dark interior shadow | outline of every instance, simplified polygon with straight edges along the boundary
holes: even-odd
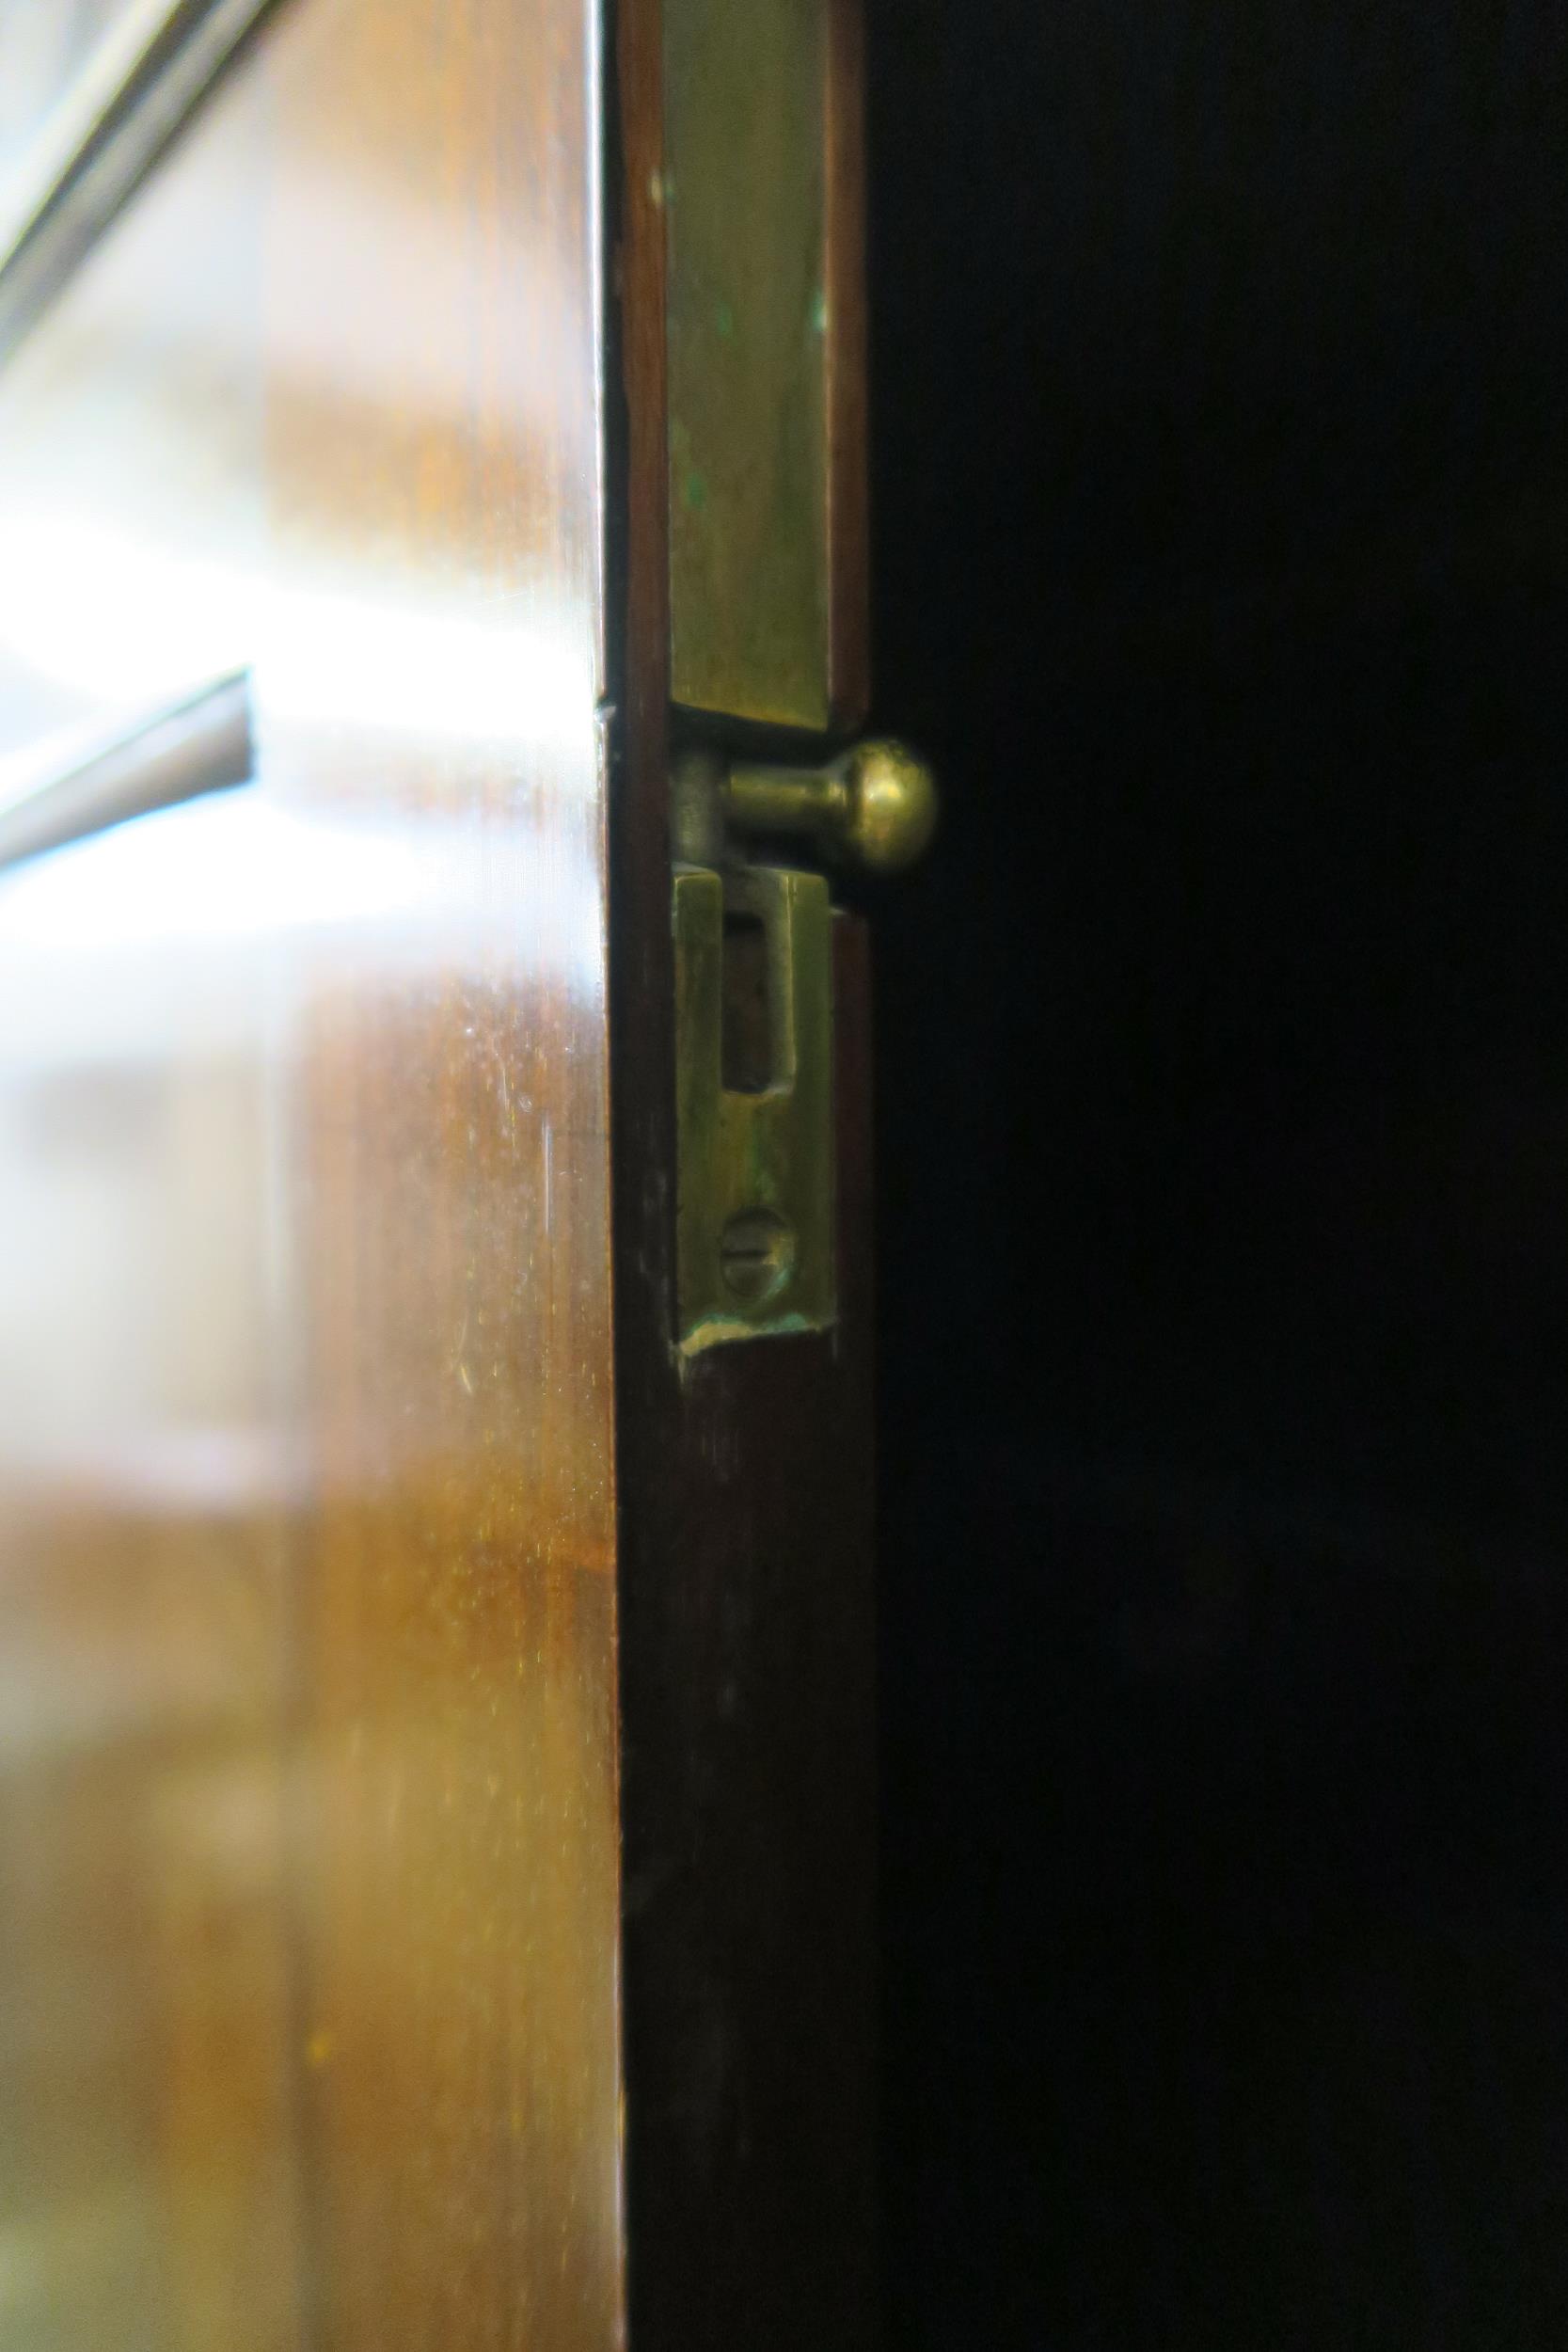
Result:
[[[903,2347],[1524,2346],[1568,2341],[1568,717],[1563,586],[1568,559],[1568,20],[1545,6],[1157,8],[1150,0],[872,0],[879,717],[929,748],[948,785],[946,831],[925,873],[879,904],[886,2249],[893,2342]]]

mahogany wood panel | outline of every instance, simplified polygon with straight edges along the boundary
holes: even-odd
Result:
[[[670,1345],[672,1116],[661,262],[648,222],[658,156],[657,10],[623,10],[622,409],[612,505],[623,520],[614,940],[617,1322],[611,1365],[605,895],[606,683],[594,30],[581,0],[288,0],[0,374],[0,787],[40,782],[231,675],[247,679],[253,781],[70,848],[0,880],[0,1610],[12,1697],[0,1763],[4,2088],[17,2324],[31,2344],[205,2347],[611,2344],[622,2338],[625,2228],[634,2345],[863,2345],[873,2340],[870,1606],[864,934],[839,926],[841,1327],[829,1338],[721,1350],[681,1377]],[[622,2198],[617,1750],[623,1740],[630,2165]],[[834,186],[852,188],[854,87],[844,81]]]
[[[0,1919],[6,2337],[45,2352],[610,2346],[622,2329],[616,1702],[605,900],[595,31],[583,0],[288,0],[0,373],[0,740],[8,786],[76,764],[83,747],[236,671],[250,678],[254,781],[107,833],[0,877]]]

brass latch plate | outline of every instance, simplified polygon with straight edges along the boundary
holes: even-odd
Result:
[[[829,0],[666,0],[663,12],[666,156],[659,186],[667,241],[668,474],[671,695],[676,704],[726,717],[818,731],[859,723],[866,696],[863,619],[866,568],[859,79],[851,55],[854,11]]]
[[[835,1318],[832,956],[832,912],[827,882],[815,873],[762,866],[725,872],[689,866],[676,870],[673,888],[678,1135],[676,1224],[679,1347],[688,1357],[721,1343],[829,1327]]]

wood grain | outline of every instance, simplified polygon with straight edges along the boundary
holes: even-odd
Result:
[[[18,2123],[0,2153],[19,2258],[8,2319],[30,2345],[228,2352],[616,2344],[628,2321],[636,2346],[863,2346],[875,2339],[864,935],[838,927],[841,1325],[832,1338],[721,1351],[682,1381],[672,1357],[667,521],[657,8],[624,9],[617,601],[606,611],[594,30],[581,0],[290,0],[0,373],[0,762],[33,773],[232,675],[247,680],[253,780],[55,851],[0,882],[0,1612],[4,1647],[0,2081]],[[618,706],[614,990],[617,1311],[612,1352],[605,900],[607,681]],[[623,1955],[632,2022],[624,2070],[617,2003]]]
[[[605,962],[594,32],[581,0],[293,0],[0,373],[0,746],[17,756],[117,724],[235,670],[251,679],[255,781],[59,851],[0,882],[0,1606],[7,1683],[0,1797],[6,2209],[16,2255],[5,2328],[30,2345],[197,2352],[613,2344],[621,2332],[615,1623]]]

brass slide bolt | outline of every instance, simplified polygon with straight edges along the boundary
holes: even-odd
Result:
[[[901,872],[921,857],[935,831],[939,804],[931,769],[917,755],[893,738],[863,740],[821,769],[799,768],[734,761],[721,787],[724,815],[731,828],[743,835],[807,837],[821,857],[871,875]]]

